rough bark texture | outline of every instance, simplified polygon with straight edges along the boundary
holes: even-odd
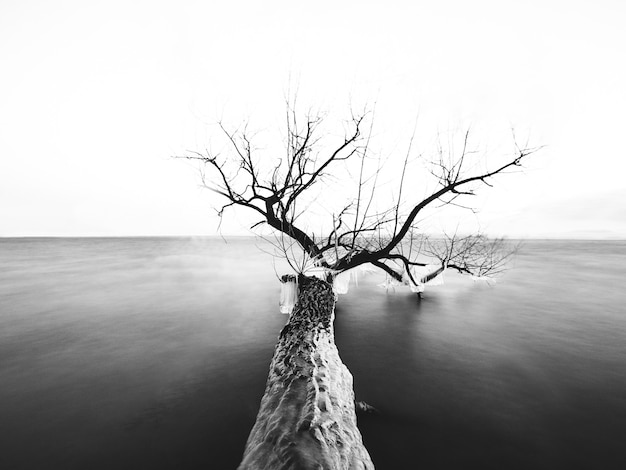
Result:
[[[298,302],[287,324],[281,332],[270,367],[268,379],[255,424],[250,433],[239,470],[276,469],[292,470],[299,469],[373,469],[374,467],[357,428],[352,376],[341,360],[334,342],[333,324],[335,299],[330,284],[315,278],[301,278]]]

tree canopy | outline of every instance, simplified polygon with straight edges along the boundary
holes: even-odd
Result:
[[[458,134],[453,142],[439,143],[431,154],[415,152],[414,132],[405,150],[393,155],[395,167],[372,150],[371,142],[374,134],[373,112],[351,112],[339,135],[324,129],[327,117],[320,113],[300,113],[288,101],[285,118],[284,148],[278,150],[261,147],[257,143],[258,135],[245,124],[233,130],[219,121],[219,132],[226,144],[220,151],[189,151],[180,157],[201,162],[204,186],[219,196],[222,202],[216,211],[221,218],[230,207],[242,207],[257,214],[259,219],[251,228],[261,225],[269,226],[277,235],[283,254],[289,259],[295,244],[310,263],[337,273],[368,263],[380,268],[396,280],[417,283],[412,274],[413,266],[427,266],[434,259],[444,267],[475,276],[490,276],[499,273],[512,252],[501,238],[492,239],[480,233],[466,235],[450,234],[434,238],[426,235],[420,227],[420,216],[428,207],[443,211],[448,207],[460,207],[473,210],[472,199],[480,189],[491,186],[496,177],[519,169],[525,160],[539,148],[518,145],[513,133],[510,154],[502,156],[500,163],[492,168],[477,169],[476,161],[482,154],[473,144],[470,129]],[[408,168],[417,158],[423,163],[423,170],[434,184],[434,189],[424,197],[416,198]],[[384,166],[397,170],[390,193],[382,196],[379,186]],[[314,212],[326,221],[312,228],[305,216]],[[324,205],[328,198],[319,198],[320,191],[331,196],[332,204]]]

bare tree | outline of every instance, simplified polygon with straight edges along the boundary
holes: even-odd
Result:
[[[200,162],[206,166],[203,175],[204,186],[222,197],[225,201],[217,211],[221,218],[227,208],[241,206],[258,214],[260,221],[252,227],[264,224],[294,240],[314,263],[336,274],[369,262],[399,281],[411,280],[411,266],[426,266],[427,262],[419,257],[434,256],[445,267],[478,277],[499,273],[510,254],[502,240],[491,240],[480,234],[468,236],[446,236],[441,243],[415,243],[419,232],[419,215],[428,208],[442,209],[446,206],[473,208],[464,201],[471,199],[482,185],[490,188],[493,177],[518,169],[526,157],[539,149],[515,146],[514,153],[497,167],[483,171],[473,172],[469,163],[476,150],[470,149],[470,131],[463,134],[461,150],[456,154],[440,145],[429,170],[438,187],[422,200],[406,201],[407,169],[411,156],[412,138],[399,170],[396,198],[383,208],[377,199],[377,183],[380,177],[381,165],[376,166],[371,174],[366,174],[366,166],[374,159],[370,156],[371,120],[367,112],[351,116],[342,139],[330,150],[322,148],[319,129],[324,117],[307,115],[301,124],[296,110],[287,107],[287,142],[285,154],[275,156],[270,167],[255,154],[254,139],[246,127],[232,131],[219,122],[219,129],[230,145],[228,156],[223,157],[208,150],[203,152],[191,151],[182,157]],[[330,227],[325,235],[320,227],[313,228],[299,222],[309,209],[307,199],[312,190],[326,182],[325,189],[332,192],[334,188],[327,180],[340,169],[345,170],[350,165],[356,172],[354,191],[336,212],[328,214]]]
[[[419,230],[423,214],[430,209],[441,211],[451,207],[472,209],[471,200],[481,187],[490,187],[495,177],[519,169],[525,159],[538,149],[513,145],[513,152],[494,168],[479,170],[476,166],[477,151],[471,146],[471,135],[468,130],[453,144],[436,146],[434,157],[426,158],[415,152],[413,136],[395,167],[372,150],[373,116],[369,112],[352,113],[339,137],[323,130],[324,116],[310,112],[302,118],[292,106],[287,106],[285,151],[277,155],[258,145],[257,135],[249,131],[247,124],[232,131],[220,122],[219,131],[225,142],[225,156],[207,149],[203,152],[191,151],[181,157],[202,163],[204,186],[220,196],[223,202],[216,211],[221,218],[229,207],[244,207],[260,219],[252,226],[267,225],[278,234],[276,245],[300,276],[300,291],[296,307],[279,338],[257,420],[248,440],[240,469],[353,468],[374,468],[357,429],[351,375],[339,358],[335,345],[332,326],[335,300],[331,287],[323,281],[302,276],[307,264],[324,267],[332,276],[370,262],[397,281],[417,284],[427,282],[448,267],[464,274],[483,277],[499,273],[512,252],[502,239],[490,239],[481,234],[428,237]],[[409,169],[417,162],[422,163],[435,186],[425,197],[416,198],[417,187]],[[432,264],[435,259],[439,267],[416,279],[415,268]],[[391,185],[382,179],[387,168],[397,169],[398,173]],[[300,260],[294,252],[294,243],[303,251]]]

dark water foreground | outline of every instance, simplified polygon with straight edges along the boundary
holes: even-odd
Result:
[[[277,335],[286,319],[277,310],[278,286],[271,260],[248,239],[169,239],[0,239],[0,469],[78,468],[235,469],[255,418]],[[364,440],[378,469],[415,468],[626,468],[626,288],[626,242],[527,242],[511,271],[493,288],[449,275],[445,286],[429,289],[421,303],[404,290],[386,294],[375,277],[360,280],[359,287],[340,299],[335,327],[340,354],[354,375],[357,398],[376,406],[382,413],[358,418]]]

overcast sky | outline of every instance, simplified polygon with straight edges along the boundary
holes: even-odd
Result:
[[[526,172],[501,178],[481,205],[481,225],[488,233],[531,237],[626,238],[626,154],[623,135],[626,129],[626,3],[619,1],[431,1],[425,2],[163,1],[1,1],[0,13],[0,236],[216,235],[217,219],[211,208],[214,195],[200,189],[198,173],[185,162],[169,158],[187,149],[207,146],[217,118],[236,123],[244,117],[270,127],[280,125],[286,90],[291,82],[299,85],[299,100],[325,109],[346,108],[350,101],[374,100],[384,129],[408,130],[418,110],[423,131],[476,122],[484,137],[513,126],[536,143],[548,146],[527,164]],[[246,218],[232,213],[222,232],[239,234]]]

